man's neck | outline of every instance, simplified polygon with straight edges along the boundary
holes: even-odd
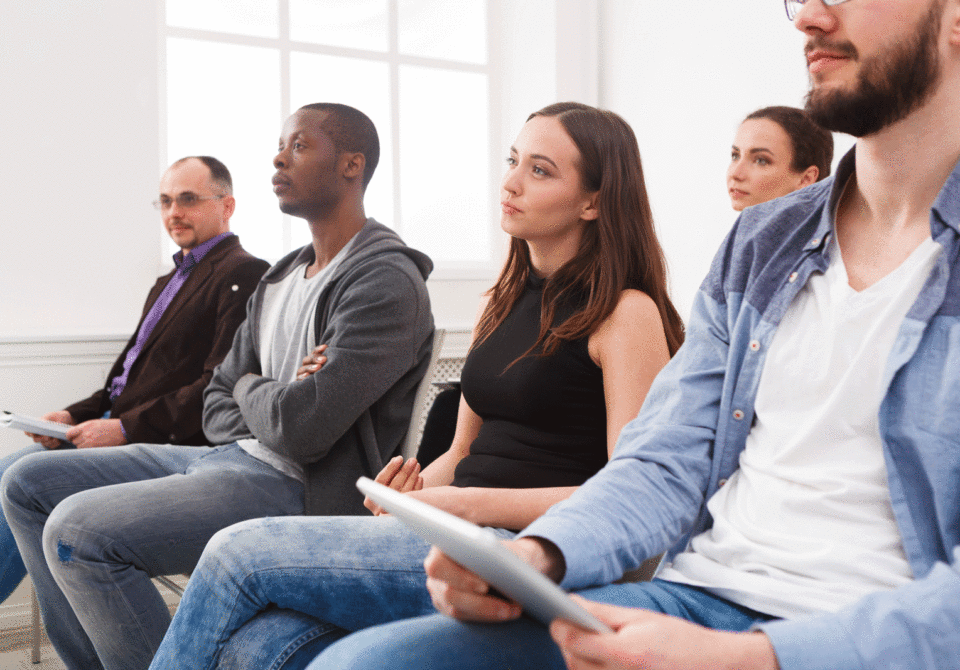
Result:
[[[879,225],[897,228],[901,224],[921,217],[926,219],[931,205],[960,158],[960,126],[955,122],[960,114],[960,86],[949,86],[945,80],[939,90],[924,106],[906,118],[873,135],[859,140],[856,146],[856,190]]]
[[[859,140],[856,146],[856,170],[845,188],[837,211],[836,230],[850,286],[858,291],[865,290],[897,268],[930,235],[929,210],[960,157],[960,132],[954,119],[960,112],[960,90],[947,84],[946,78],[939,90],[923,108],[876,134]]]
[[[363,226],[367,220],[361,203],[348,208],[340,207],[324,216],[308,221],[312,236],[312,244],[315,255],[315,261],[307,268],[306,277],[312,277],[329,264],[334,258]]]

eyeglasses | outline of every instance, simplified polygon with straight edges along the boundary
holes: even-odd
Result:
[[[226,197],[225,195],[203,196],[199,196],[191,192],[185,192],[178,195],[174,198],[167,196],[162,196],[157,200],[152,203],[155,208],[162,211],[165,211],[171,208],[174,202],[182,209],[189,209],[198,205],[200,201],[213,200],[218,200]]]
[[[784,0],[785,9],[789,20],[793,21],[796,17],[802,5],[806,4],[806,0]],[[821,0],[827,6],[835,6],[845,2],[848,0]]]

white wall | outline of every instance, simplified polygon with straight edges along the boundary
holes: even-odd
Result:
[[[153,6],[121,0],[101,0],[94,4],[72,0],[41,0],[6,4],[0,28],[0,142],[5,159],[0,164],[0,230],[4,253],[0,265],[0,338],[129,332],[135,324],[147,289],[156,277],[160,234],[159,217],[149,204],[155,197],[158,171],[157,29]]]
[[[600,0],[600,104],[626,117],[638,136],[648,189],[660,238],[668,258],[674,300],[683,317],[688,315],[691,302],[715,252],[736,217],[726,193],[725,176],[733,135],[742,118],[757,108],[776,104],[801,106],[807,87],[802,34],[787,20],[782,3],[776,0],[737,0],[733,2],[661,2],[629,0]],[[836,135],[837,157],[851,144],[850,139]]]

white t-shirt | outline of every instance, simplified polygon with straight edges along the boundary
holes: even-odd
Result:
[[[878,418],[886,363],[901,324],[920,292],[942,248],[929,237],[894,271],[860,293],[851,288],[836,240],[831,243],[831,264],[825,273],[813,275],[791,304],[770,344],[755,402],[756,419],[740,457],[739,468],[707,503],[715,525],[692,540],[689,547],[658,575],[664,579],[704,587],[719,596],[762,613],[785,618],[836,610],[874,591],[895,588],[913,579],[892,510]]]
[[[312,277],[305,278],[306,264],[295,266],[281,281],[265,286],[259,328],[261,369],[262,376],[286,383],[293,382],[304,358],[316,347],[315,319],[317,306],[320,295],[353,243],[353,237],[325,267]],[[282,472],[301,481],[305,479],[302,466],[290,459],[262,445],[258,440],[252,438],[238,441],[242,448],[257,459],[267,463]]]

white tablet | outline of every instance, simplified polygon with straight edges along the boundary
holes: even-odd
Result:
[[[29,417],[18,415],[4,410],[0,415],[0,427],[5,427],[40,435],[54,437],[61,440],[66,440],[66,433],[71,427],[70,425]]]
[[[398,518],[429,543],[438,547],[453,560],[474,572],[506,596],[521,604],[526,612],[544,624],[549,624],[555,617],[570,621],[586,629],[598,632],[611,632],[610,628],[585,610],[554,582],[525,563],[503,546],[493,532],[361,476],[357,483],[358,489],[391,514]]]

